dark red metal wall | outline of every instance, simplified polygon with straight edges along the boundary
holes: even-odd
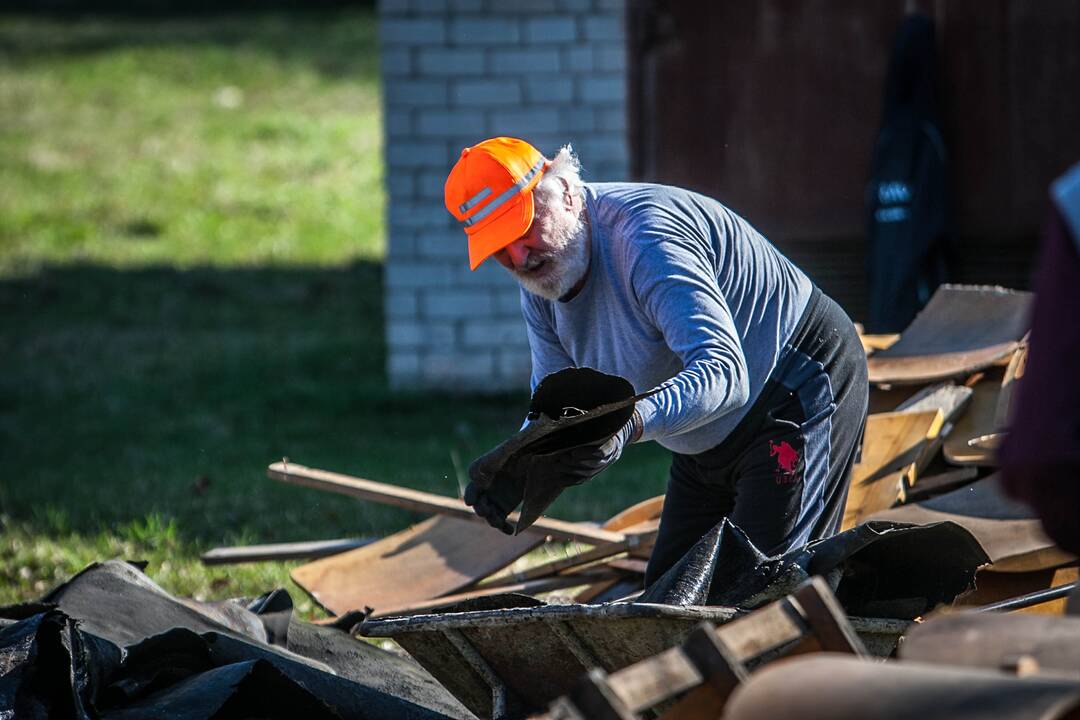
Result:
[[[873,147],[881,117],[883,85],[893,34],[909,8],[921,9],[935,19],[938,32],[938,79],[943,128],[951,157],[958,281],[1025,285],[1046,204],[1046,185],[1080,156],[1080,3],[1071,0],[944,0],[921,2],[896,0],[727,0],[718,2],[635,0],[630,10],[632,131],[636,175],[641,179],[678,184],[711,194],[745,215],[858,318],[866,304],[863,201]]]

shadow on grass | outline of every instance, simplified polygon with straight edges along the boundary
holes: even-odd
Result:
[[[249,50],[269,54],[283,61],[304,63],[328,77],[374,80],[377,72],[376,22],[371,8],[312,9],[292,10],[281,9],[242,13],[151,17],[110,15],[36,16],[0,12],[0,61],[18,65],[52,57],[86,57],[123,48],[159,46],[182,46],[219,47],[224,50]]]
[[[141,523],[152,516],[177,525],[178,538],[205,546],[235,541],[268,542],[387,533],[419,519],[413,514],[318,491],[282,485],[265,478],[265,465],[287,455],[292,461],[448,495],[457,495],[467,463],[517,429],[527,403],[527,394],[464,396],[389,390],[384,371],[381,265],[364,261],[346,268],[152,269],[124,270],[84,265],[51,267],[28,279],[0,281],[0,340],[5,348],[0,373],[0,440],[7,477],[0,487],[0,513],[47,533],[89,532]],[[602,518],[635,501],[662,491],[667,456],[659,447],[635,447],[611,472],[563,495],[551,514],[569,519]]]
[[[0,281],[1,340],[5,348],[0,375],[0,441],[8,477],[0,491],[0,510],[16,521],[30,521],[49,531],[94,531],[104,526],[125,525],[153,514],[176,520],[182,536],[218,542],[230,536],[268,539],[297,539],[390,531],[412,520],[409,514],[308,490],[279,485],[265,478],[265,465],[282,458],[452,495],[458,491],[451,451],[467,459],[516,427],[523,401],[517,397],[453,397],[389,391],[385,380],[380,265],[364,262],[344,269],[151,269],[124,271],[94,266],[52,267],[29,279]]]

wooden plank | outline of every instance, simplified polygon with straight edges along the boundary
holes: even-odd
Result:
[[[702,676],[704,684],[713,688],[721,698],[726,699],[736,687],[747,679],[748,674],[744,664],[737,658],[734,652],[719,636],[714,625],[703,621],[686,638],[681,645],[682,651]]]
[[[943,414],[943,427],[927,445],[919,462],[920,471],[939,453],[956,422],[969,404],[974,391],[969,387],[947,382],[923,388],[898,406],[895,410],[903,412],[918,412],[938,409]],[[913,477],[901,482],[901,499],[915,478]]]
[[[1026,367],[1029,346],[1025,343],[1014,353],[1003,378],[995,410],[994,426],[996,430],[1009,427],[1011,405],[1015,388],[1024,375]]]
[[[308,560],[326,557],[361,547],[374,542],[375,538],[347,538],[343,539],[266,544],[246,546],[234,546],[214,548],[199,556],[204,565],[232,564],[249,562],[268,561]]]
[[[601,581],[590,585],[583,589],[573,597],[574,602],[581,604],[586,604],[591,603],[594,599],[611,590],[624,581],[622,577],[615,578]]]
[[[975,466],[958,468],[950,471],[927,477],[920,477],[914,487],[906,485],[902,485],[899,500],[902,504],[913,503],[928,499],[931,497],[955,490],[974,481],[979,471]]]
[[[613,673],[608,678],[609,687],[630,710],[638,712],[653,708],[686,691],[699,686],[710,688],[712,693],[704,693],[713,701],[712,714],[698,715],[697,702],[676,704],[672,711],[677,708],[676,717],[714,717],[724,701],[747,676],[746,669],[730,648],[726,646],[714,627],[707,623],[701,623],[680,646],[672,648]]]
[[[804,621],[790,604],[783,601],[777,601],[717,627],[717,633],[726,646],[731,649],[738,660],[746,662],[768,651],[801,638],[806,632]]]
[[[940,410],[913,413],[907,412],[880,413],[868,416],[861,459],[854,467],[841,529],[846,530],[860,523],[873,513],[890,508],[898,500],[903,482],[913,483],[921,463],[927,462],[923,452],[929,440],[936,436],[942,426],[943,418]]]
[[[361,548],[296,567],[291,573],[291,578],[322,606],[335,615],[367,607],[377,609],[406,605],[452,593],[509,564],[541,543],[543,539],[535,535],[507,536],[495,529],[452,517],[436,516],[403,531]]]
[[[851,626],[847,616],[829,586],[822,577],[816,576],[801,586],[789,598],[798,608],[814,638],[814,646],[824,652],[835,652],[851,654],[865,658],[868,654],[860,638]]]
[[[680,647],[673,647],[644,660],[624,668],[609,676],[608,681],[612,689],[621,700],[633,711],[640,711],[649,708],[670,697],[700,684],[705,679],[685,655]]]
[[[487,526],[486,521],[478,516],[462,500],[328,471],[307,467],[289,462],[275,462],[268,467],[268,475],[271,479],[312,488],[344,494],[361,499],[407,509],[418,512],[450,516]],[[627,538],[621,533],[605,530],[582,524],[541,517],[526,531],[534,534],[550,536],[554,539],[576,541],[593,544],[626,542]],[[511,513],[508,519],[512,524],[516,522],[517,513]]]
[[[664,499],[661,495],[640,502],[618,513],[602,525],[604,530],[621,531],[627,535],[627,542],[619,545],[604,545],[505,577],[483,583],[483,587],[503,585],[516,581],[526,581],[557,572],[561,573],[570,572],[575,568],[609,558],[621,556],[627,545],[631,548],[625,571],[641,568],[641,563],[649,558],[655,540]],[[577,602],[586,604],[625,579],[618,577],[593,584],[585,588],[573,599]]]
[[[658,520],[662,511],[665,495],[660,495],[639,502],[620,512],[601,525],[603,529],[611,531],[621,531],[629,527],[651,520]]]
[[[622,531],[627,527],[647,521],[658,522],[662,512],[664,496],[660,495],[638,503],[621,512],[603,524],[602,528],[611,531]],[[651,555],[653,542],[639,542],[636,546],[630,547],[630,556],[641,559],[648,560]]]
[[[571,710],[564,714],[556,714],[555,718],[579,718],[591,720],[636,720],[634,713],[623,701],[616,691],[609,684],[609,679],[603,668],[593,667],[579,680],[567,696]]]
[[[611,560],[603,564],[604,566],[629,574],[644,576],[647,566],[647,561],[637,558],[623,558]]]
[[[866,655],[865,649],[831,590],[822,578],[816,577],[800,586],[795,593],[720,626],[702,623],[678,646],[665,650],[606,676],[597,674],[606,701],[600,704],[604,713],[612,706],[620,708],[623,716],[632,718],[634,713],[671,705],[661,717],[693,720],[719,717],[729,696],[748,676],[744,663],[786,645],[785,653],[819,651]],[[568,696],[572,706],[581,711],[583,707],[576,692]],[[667,702],[684,693],[688,694],[673,704]],[[584,716],[579,712],[565,717]]]
[[[502,586],[523,582],[573,570],[577,568],[611,558],[627,552],[625,543],[601,545],[591,549],[554,560],[520,571],[503,575],[483,581],[477,588],[486,588]],[[628,538],[638,538],[638,547],[651,547],[657,532],[658,520],[647,520],[635,525],[626,527],[624,531]],[[632,563],[625,568],[640,567]],[[634,563],[641,563],[641,560],[633,560]]]
[[[626,526],[633,521],[642,522],[651,521],[654,528],[658,527],[664,499],[661,495],[640,502],[615,515],[601,526],[606,530],[619,531],[639,527],[639,525]],[[611,590],[621,583],[625,584],[626,578],[616,578],[591,585],[580,591],[574,598],[577,603],[590,603],[596,598]],[[652,553],[653,542],[641,542],[629,550],[629,558],[648,560]],[[655,541],[655,534],[651,539]]]
[[[898,333],[890,334],[867,334],[859,332],[859,337],[865,353],[869,355],[877,351],[884,350],[890,347],[898,341],[900,336]]]
[[[731,694],[748,678],[747,670],[720,638],[714,627],[706,623],[701,623],[680,647],[704,678],[703,683],[680,699],[660,716],[665,720],[712,720],[718,717]]]
[[[939,409],[943,414],[943,422],[948,423],[954,423],[967,407],[974,392],[971,388],[950,382],[946,382],[926,387],[916,393],[896,407],[897,412],[921,412]]]
[[[476,588],[483,589],[508,586],[558,574],[626,552],[625,548],[620,545],[604,545],[579,553],[538,565],[525,570],[506,574],[483,581]]]

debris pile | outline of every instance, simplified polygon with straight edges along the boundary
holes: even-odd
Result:
[[[134,566],[117,560],[91,566],[36,602],[0,609],[0,715],[20,719],[235,718],[240,717],[344,719],[349,718],[469,718],[471,713],[416,663],[360,641],[337,629],[297,621],[289,595],[280,589],[254,599],[206,603],[172,597]]]
[[[664,497],[646,499],[600,524],[567,522],[538,514],[551,500],[540,494],[506,519],[513,536],[494,530],[461,500],[281,461],[269,466],[269,478],[419,512],[428,518],[392,536],[215,550],[203,557],[207,563],[303,558],[291,576],[332,618],[317,625],[297,621],[282,590],[252,601],[205,604],[170,598],[136,570],[119,562],[94,566],[35,604],[0,610],[0,665],[15,669],[0,678],[0,701],[34,707],[41,683],[54,683],[72,717],[136,717],[140,711],[166,713],[196,692],[209,710],[183,717],[224,717],[239,714],[326,717],[525,717],[537,712],[548,718],[765,718],[798,712],[803,717],[919,717],[948,706],[951,717],[1063,718],[1080,707],[1080,618],[1062,616],[1078,577],[1078,559],[1053,544],[1030,509],[1004,496],[995,474],[995,448],[1007,429],[1010,401],[1025,372],[1029,294],[994,288],[946,285],[899,336],[863,335],[872,387],[870,412],[839,535],[772,557],[762,554],[736,525],[724,519],[654,585],[643,588],[644,571],[655,539]],[[554,559],[517,570],[519,559],[547,543]],[[357,638],[392,638],[412,659],[384,652]],[[498,472],[515,463],[516,447],[502,447]]]

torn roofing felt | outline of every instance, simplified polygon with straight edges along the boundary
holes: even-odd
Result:
[[[273,592],[250,604],[271,616],[280,645],[273,645],[220,622],[223,617],[244,630],[263,625],[260,615],[233,602],[235,610],[223,610],[227,603],[193,604],[217,612],[213,618],[169,595],[130,565],[112,561],[93,565],[37,603],[0,609],[0,616],[12,620],[0,626],[0,666],[8,669],[0,679],[0,710],[11,709],[17,718],[86,717],[119,718],[164,717],[188,719],[237,717],[370,719],[375,718],[469,718],[471,714],[417,664],[355,639],[335,629],[318,627],[292,619],[283,626],[283,613],[291,613],[291,599]]]
[[[677,605],[712,605],[741,606],[775,588],[779,598],[807,577],[800,569],[780,558],[769,558],[759,551],[740,528],[725,517],[718,523],[673,566],[637,598],[637,602]],[[788,577],[793,571],[800,577],[792,579]]]
[[[485,489],[494,485],[516,486],[516,494],[522,498],[522,507],[515,531],[515,535],[527,528],[550,506],[565,487],[543,471],[546,455],[608,440],[630,420],[636,401],[658,392],[660,387],[635,396],[633,387],[627,379],[588,368],[567,368],[547,375],[537,386],[532,396],[525,426],[519,432],[470,464],[469,477],[480,487]]]
[[[914,618],[943,603],[947,603],[973,587],[975,572],[990,560],[971,533],[950,521],[923,526],[874,521],[772,558],[763,555],[737,526],[724,518],[676,564],[635,601],[679,605],[724,605],[751,608],[791,593],[805,579],[816,574],[828,578],[845,610],[850,614],[871,617]]]
[[[819,574],[831,582],[846,613],[865,617],[914,618],[972,589],[976,572],[990,560],[972,534],[953,522],[918,525],[880,521],[873,521],[775,557],[762,555],[738,526],[725,518],[700,540],[678,563],[631,602],[683,606],[718,606],[754,608],[790,594],[809,577]],[[541,606],[540,600],[509,593],[439,608],[433,612],[441,614]]]

